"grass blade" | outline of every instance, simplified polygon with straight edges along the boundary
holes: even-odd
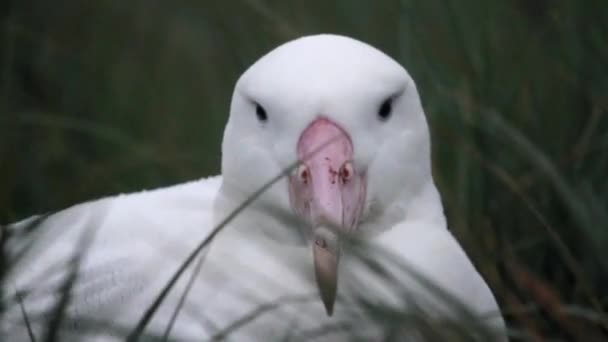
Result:
[[[23,297],[21,293],[17,292],[16,295],[17,300],[21,310],[22,315],[27,332],[31,342],[36,342],[36,339],[32,329],[31,324],[24,305],[23,301]]]

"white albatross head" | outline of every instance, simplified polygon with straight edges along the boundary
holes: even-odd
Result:
[[[326,310],[331,315],[336,293],[339,252],[339,237],[342,233],[375,235],[407,219],[438,220],[444,225],[442,208],[431,175],[429,131],[415,84],[405,69],[392,59],[372,46],[350,38],[334,35],[317,35],[297,39],[280,46],[258,60],[239,79],[234,90],[229,118],[224,134],[222,164],[223,181],[221,193],[234,207],[296,161],[302,161],[301,165],[259,197],[238,222],[248,230],[264,226],[278,231],[287,227],[305,235],[313,250],[315,274]]]

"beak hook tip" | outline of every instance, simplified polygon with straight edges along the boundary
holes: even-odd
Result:
[[[331,252],[336,248],[328,248],[328,242],[323,238],[317,238],[313,247],[315,269],[315,274],[321,299],[324,305],[327,315],[331,317],[333,313],[337,290],[337,269],[338,257],[335,251]]]
[[[329,299],[330,300],[323,300],[327,315],[330,317],[333,315],[333,310],[334,304],[333,300]]]

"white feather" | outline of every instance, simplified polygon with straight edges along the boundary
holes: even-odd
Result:
[[[339,299],[334,317],[326,317],[315,287],[310,249],[301,237],[304,229],[291,215],[285,181],[276,184],[214,239],[211,248],[203,253],[205,259],[170,335],[178,340],[197,341],[213,337],[265,303],[287,302],[230,332],[233,340],[276,340],[290,334],[299,339],[315,339],[306,334],[330,325],[349,327],[316,337],[320,340],[348,340],[354,331],[378,340],[382,324],[365,316],[357,301],[361,298],[402,310],[421,302],[431,316],[450,315],[450,309],[402,268],[384,259],[379,251],[389,251],[462,302],[477,316],[500,312],[490,290],[447,228],[440,199],[430,173],[430,137],[416,88],[406,71],[390,58],[370,46],[345,37],[322,35],[299,39],[279,47],[251,67],[237,82],[223,144],[222,175],[162,189],[107,198],[78,205],[51,216],[37,229],[41,234],[25,260],[9,272],[3,297],[7,309],[0,331],[10,341],[28,341],[28,336],[14,292],[25,291],[23,305],[38,335],[43,334],[45,318],[58,298],[50,289],[60,287],[67,273],[65,265],[81,246],[82,235],[94,230],[93,243],[85,254],[68,312],[72,316],[111,323],[117,329],[104,328],[94,336],[87,332],[86,341],[123,340],[190,252],[209,235],[215,225],[259,187],[293,162],[298,134],[316,115],[329,115],[350,132],[355,150],[355,164],[365,167],[369,178],[368,199],[360,229],[362,239],[371,243],[364,256],[344,253],[340,267]],[[146,331],[162,334],[194,269],[192,264],[169,295]],[[392,121],[380,125],[374,116],[377,104],[398,92]],[[9,253],[14,255],[25,245],[21,231],[32,219],[10,226]],[[79,324],[65,323],[61,340],[85,338],[80,334],[89,327],[80,319]],[[395,282],[384,283],[373,268],[365,267],[366,259],[385,263]],[[270,117],[264,128],[256,121],[253,101],[264,103]],[[499,314],[491,323],[503,334],[505,325]]]

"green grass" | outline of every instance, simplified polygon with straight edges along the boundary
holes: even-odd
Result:
[[[608,181],[608,3],[604,1],[474,1],[470,0],[298,2],[247,0],[229,2],[209,1],[46,1],[16,1],[4,6],[0,25],[0,222],[9,222],[34,214],[58,210],[74,203],[106,195],[178,183],[219,172],[221,135],[234,82],[244,69],[266,51],[284,41],[304,34],[328,32],[348,34],[377,46],[405,65],[417,82],[432,131],[434,172],[451,228],[496,294],[512,328],[532,339],[590,340],[594,336],[608,337],[608,290]]]

